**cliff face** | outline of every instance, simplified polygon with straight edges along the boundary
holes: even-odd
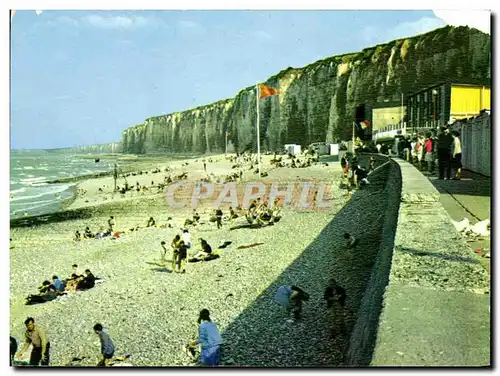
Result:
[[[465,82],[490,82],[490,36],[477,30],[466,27],[445,27],[426,34],[365,49],[360,52],[327,58],[299,69],[289,68],[268,79],[265,84],[279,89],[281,94],[260,101],[261,146],[263,150],[274,150],[289,142],[307,145],[313,142],[332,141],[349,137],[357,106],[364,104],[369,105],[386,101],[400,101],[401,93],[407,95],[437,83],[446,81]],[[127,153],[186,152],[200,153],[224,151],[225,143],[224,129],[229,131],[231,140],[237,151],[256,150],[256,112],[255,87],[249,87],[239,92],[236,97],[182,112],[150,118],[143,123],[124,130],[122,138],[122,151]]]
[[[122,142],[114,142],[112,143],[90,145],[75,147],[67,148],[53,149],[47,150],[50,151],[65,152],[74,154],[85,153],[97,154],[108,153],[122,153]]]

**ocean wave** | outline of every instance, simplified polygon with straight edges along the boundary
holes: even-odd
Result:
[[[24,188],[21,188],[16,190],[10,191],[10,194],[14,194],[24,192],[26,191],[26,188],[22,187]]]
[[[59,200],[55,199],[51,199],[49,200],[31,201],[25,202],[21,202],[13,203],[10,205],[15,207],[18,212],[19,209],[20,211],[22,207],[31,205],[34,207],[38,206],[42,206],[46,205],[50,203],[55,203]],[[42,204],[44,205],[39,205]]]
[[[23,170],[33,170],[34,168],[34,166],[25,166],[24,165]]]
[[[52,185],[48,186],[52,188],[53,189],[45,190],[37,194],[27,195],[15,197],[9,201],[12,203],[18,201],[22,201],[31,200],[35,198],[45,197],[43,196],[51,195],[55,196],[57,193],[61,193],[72,188],[75,185],[71,185],[67,184],[69,185],[56,186]]]
[[[38,183],[44,181],[46,181],[46,177],[31,177],[29,178],[20,180],[20,183],[26,185],[33,185],[34,183]]]
[[[21,212],[27,212],[35,209],[39,209],[47,206],[56,204],[56,201],[52,200],[53,201],[46,201],[48,202],[42,205],[36,205],[24,208],[17,209],[12,211],[11,214],[11,215],[15,215]]]

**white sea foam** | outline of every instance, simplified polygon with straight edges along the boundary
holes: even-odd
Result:
[[[11,194],[21,193],[26,191],[26,188],[22,187],[24,188],[21,188],[16,190],[10,191],[10,195]]]
[[[46,177],[31,177],[29,178],[20,180],[21,184],[29,185],[33,185],[35,183],[39,182],[46,181]]]

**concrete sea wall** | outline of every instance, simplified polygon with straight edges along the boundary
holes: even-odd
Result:
[[[439,193],[424,175],[413,166],[405,161],[389,159],[390,171],[386,187],[388,202],[383,220],[380,250],[372,270],[350,338],[345,360],[346,366],[489,366],[491,362],[490,352],[489,275],[479,262],[478,258],[454,227],[451,219],[439,201]]]

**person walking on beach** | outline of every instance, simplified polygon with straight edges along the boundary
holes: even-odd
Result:
[[[181,240],[181,238],[179,234],[177,234],[174,238],[171,243],[172,251],[173,249],[172,260],[172,270],[175,270],[175,266],[176,264],[179,251],[179,244]]]
[[[163,241],[161,243],[162,250],[161,253],[161,260],[160,262],[163,266],[166,262],[166,254],[167,250],[166,247],[166,243],[167,242]]]
[[[185,267],[186,262],[187,258],[187,248],[185,242],[181,239],[178,246],[177,259],[177,263],[178,267],[177,272],[184,273],[186,272]]]
[[[205,174],[207,171],[206,167],[206,163],[207,162],[203,161],[203,166]]]
[[[32,348],[29,364],[31,366],[48,366],[50,359],[50,343],[48,340],[45,330],[41,326],[37,325],[35,327],[35,321],[33,317],[29,317],[24,321],[27,329],[25,333],[25,341],[17,356],[20,360],[24,353],[31,344]]]
[[[103,331],[103,326],[98,323],[93,326],[94,331],[99,337],[101,345],[101,353],[102,357],[98,363],[96,367],[105,367],[109,366],[109,361],[113,358],[115,349],[114,345],[109,335]]]
[[[185,228],[184,230],[183,228],[183,232],[181,237],[185,244],[186,248],[190,249],[191,247],[191,234],[190,234],[188,229]]]
[[[193,354],[193,350],[197,345],[201,345],[201,356],[200,356],[202,365],[209,366],[216,366],[220,365],[222,338],[215,323],[211,320],[209,311],[206,309],[202,309],[197,320],[199,325],[199,337],[185,346],[185,351]]]
[[[110,218],[108,220],[108,232],[114,233],[113,232],[113,231],[115,224],[114,216],[110,216]]]
[[[222,219],[223,213],[221,209],[219,208],[218,207],[215,213],[216,217],[217,229],[220,229],[222,226]]]

